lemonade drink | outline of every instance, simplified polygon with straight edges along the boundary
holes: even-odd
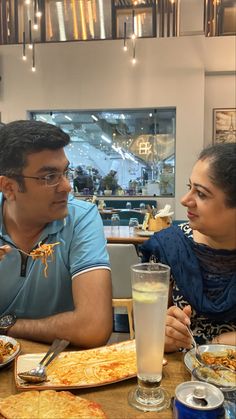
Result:
[[[138,282],[133,285],[134,318],[135,326],[135,332],[137,360],[138,379],[148,386],[149,383],[152,387],[156,382],[156,386],[160,384],[162,377],[162,364],[164,348],[165,322],[168,296],[168,283],[148,282]]]
[[[150,411],[160,411],[170,407],[170,396],[166,390],[161,386],[162,372],[162,364],[164,348],[164,340],[166,316],[170,274],[170,267],[162,263],[149,263],[143,263],[131,266],[132,291],[133,297],[135,330],[137,365],[138,384],[136,388],[131,390],[128,395],[129,404],[134,407],[145,412]]]

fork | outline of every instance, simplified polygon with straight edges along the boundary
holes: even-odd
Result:
[[[20,252],[28,256],[32,256],[30,254],[21,249],[14,245],[15,244],[5,239],[0,235],[0,239],[7,244]]]
[[[48,351],[36,367],[28,371],[18,373],[18,376],[22,379],[27,382],[39,383],[45,381],[46,381],[47,377],[46,372],[46,368],[55,358],[61,352],[68,346],[70,342],[66,340],[55,339],[52,344]]]

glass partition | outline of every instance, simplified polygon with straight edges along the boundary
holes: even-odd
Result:
[[[73,111],[53,111],[31,112],[31,118],[55,124],[70,135],[71,142],[66,151],[74,172],[73,178],[80,178],[81,184],[73,182],[74,190],[79,194],[118,195],[169,196],[173,197],[175,190],[175,132],[176,112],[175,108],[154,108],[150,109]]]

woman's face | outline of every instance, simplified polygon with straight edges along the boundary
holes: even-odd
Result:
[[[209,163],[208,159],[197,161],[193,169],[189,182],[189,191],[181,200],[182,205],[187,206],[187,214],[190,226],[193,230],[197,230],[201,233],[208,236],[221,238],[221,237],[226,239],[236,235],[236,208],[230,208],[225,205],[226,196],[224,192],[218,187],[214,185],[209,177]]]

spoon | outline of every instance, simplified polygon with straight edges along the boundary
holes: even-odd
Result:
[[[18,376],[26,382],[39,383],[46,381],[47,377],[46,372],[46,368],[58,355],[61,352],[68,346],[70,342],[66,340],[63,340],[55,339],[48,351],[41,361],[39,363],[36,368],[31,369],[31,370],[19,373]]]
[[[201,356],[201,354],[199,350],[198,344],[197,344],[192,332],[189,326],[187,324],[187,328],[190,335],[191,335],[193,347],[195,352],[195,356],[198,362],[202,365],[206,365],[203,360]]]

